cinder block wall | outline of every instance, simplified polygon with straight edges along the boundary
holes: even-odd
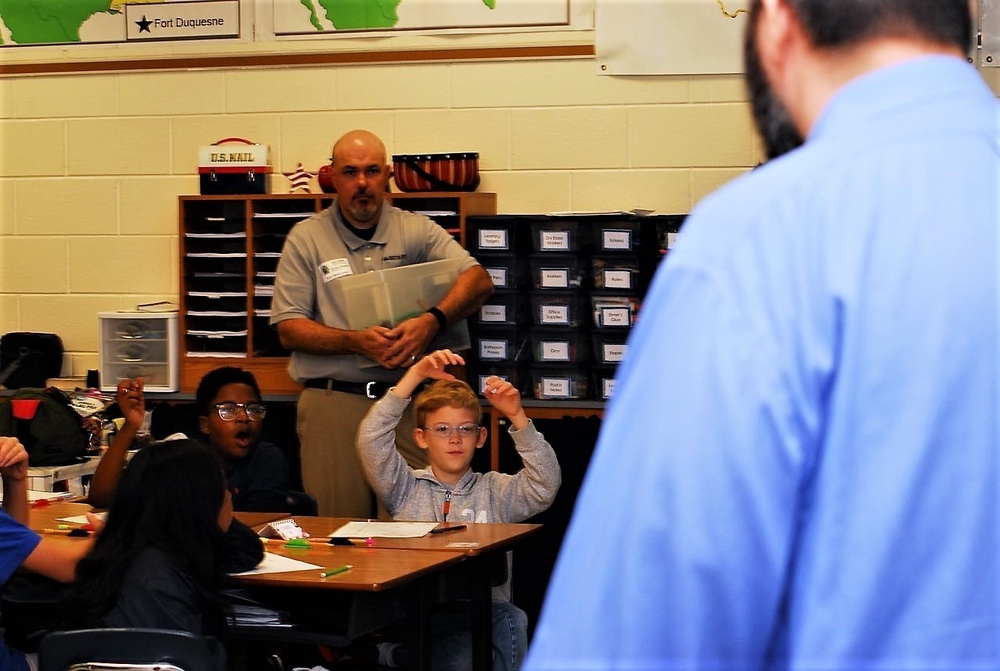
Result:
[[[422,64],[0,77],[0,334],[17,329],[60,333],[68,350],[63,373],[76,376],[97,365],[97,313],[157,300],[178,300],[177,195],[197,193],[197,147],[235,135],[270,145],[274,169],[273,192],[287,192],[289,183],[280,173],[294,171],[298,163],[313,172],[328,160],[332,141],[346,130],[363,126],[381,135],[391,153],[479,151],[483,191],[497,192],[500,213],[649,208],[664,212],[686,213],[702,196],[756,164],[761,157],[739,76],[617,78],[597,75],[591,58]],[[995,90],[1000,90],[996,70],[985,72]]]

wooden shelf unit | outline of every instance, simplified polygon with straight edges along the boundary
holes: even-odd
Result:
[[[234,365],[253,371],[264,394],[296,393],[302,388],[287,375],[288,353],[282,348],[273,329],[268,324],[271,286],[284,238],[295,223],[331,205],[333,194],[181,195],[179,199],[180,256],[180,391],[193,392],[204,374],[221,365]],[[496,193],[463,192],[388,193],[388,201],[406,210],[437,213],[432,217],[465,245],[467,216],[496,214]]]

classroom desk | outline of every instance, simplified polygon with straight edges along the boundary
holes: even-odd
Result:
[[[405,601],[412,669],[429,669],[431,665],[430,616],[436,597],[431,589],[433,576],[464,560],[466,555],[458,551],[383,549],[315,544],[307,548],[287,548],[281,540],[266,545],[266,551],[324,567],[353,566],[350,570],[327,577],[321,577],[319,568],[287,572],[232,576],[235,582],[261,597],[266,605],[278,596],[285,602],[296,602],[295,591],[308,590],[310,610],[324,610],[331,622],[335,620],[343,627],[344,645],[356,636],[389,625],[397,619],[394,596],[401,594]],[[296,641],[309,639],[300,637],[299,633],[245,626],[234,634],[244,637]]]
[[[40,533],[45,529],[57,528],[59,524],[66,524],[58,520],[62,518],[84,515],[94,509],[89,504],[78,502],[59,501],[54,503],[30,508],[28,515],[28,527],[35,531]],[[53,536],[58,539],[63,536]]]
[[[374,538],[370,547],[358,549],[380,552],[403,550],[410,552],[460,552],[466,558],[473,587],[471,598],[472,610],[471,620],[473,639],[473,669],[492,669],[492,583],[491,560],[519,541],[539,531],[543,525],[535,524],[468,524],[465,529],[441,534],[430,534],[417,538]],[[314,538],[323,538],[350,520],[346,518],[333,518],[293,516],[297,523]]]

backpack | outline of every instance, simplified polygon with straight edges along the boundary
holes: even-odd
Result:
[[[25,387],[44,387],[49,378],[58,377],[62,368],[64,349],[61,339],[58,335],[49,333],[11,332],[0,337],[0,383],[10,390]]]
[[[29,466],[62,466],[82,461],[89,444],[89,435],[84,428],[81,416],[70,404],[69,398],[62,391],[51,387],[46,389],[34,388],[21,388],[0,403],[0,435],[17,437],[27,450],[29,457]]]

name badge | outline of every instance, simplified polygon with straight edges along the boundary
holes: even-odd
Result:
[[[320,264],[319,270],[323,278],[324,283],[328,283],[333,280],[349,275],[353,274],[348,259],[344,258],[327,260]]]

